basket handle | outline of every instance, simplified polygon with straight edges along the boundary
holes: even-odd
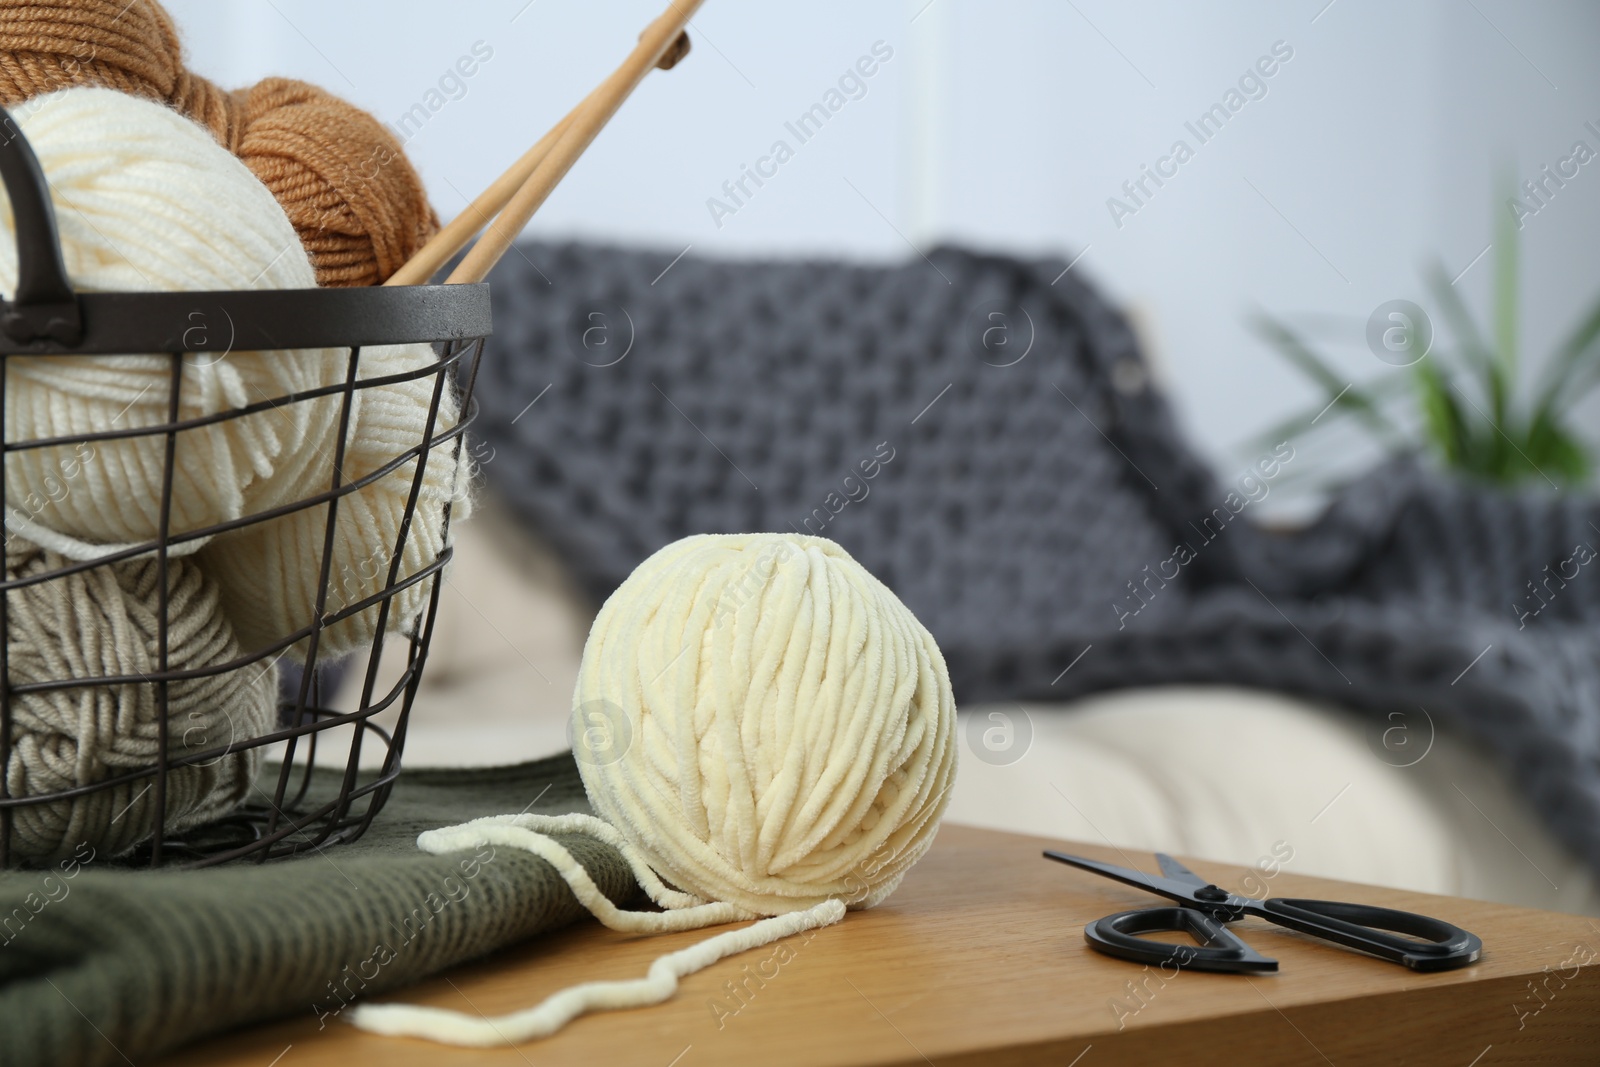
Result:
[[[19,344],[51,339],[67,346],[77,343],[83,336],[83,325],[78,300],[67,275],[48,185],[36,156],[12,115],[0,106],[0,176],[10,200],[16,234],[18,266],[16,289],[10,302],[0,299],[0,331]]]

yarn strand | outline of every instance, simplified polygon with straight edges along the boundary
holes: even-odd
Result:
[[[554,993],[535,1007],[492,1019],[445,1009],[407,1005],[360,1005],[352,1011],[351,1022],[361,1029],[389,1036],[409,1036],[462,1047],[491,1047],[551,1036],[575,1018],[592,1011],[639,1007],[663,1003],[676,992],[680,980],[724,958],[773,943],[797,933],[837,923],[845,916],[845,905],[837,900],[827,900],[808,909],[762,920],[744,929],[725,932],[654,960],[644,978],[587,982]]]
[[[548,861],[562,876],[580,903],[607,927],[622,932],[649,933],[681,931],[722,923],[758,918],[757,914],[725,902],[714,902],[667,888],[636,848],[628,843],[613,827],[594,817],[576,814],[556,817],[532,815],[492,816],[456,826],[437,829],[419,834],[418,847],[433,854],[475,849],[485,844],[520,848]],[[653,901],[667,910],[659,912],[636,912],[617,908],[594,884],[587,871],[565,847],[547,835],[563,833],[589,836],[620,851],[639,884]]]

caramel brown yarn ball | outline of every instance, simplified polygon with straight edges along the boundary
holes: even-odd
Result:
[[[93,84],[154,98],[170,104],[185,103],[185,113],[209,115],[219,109],[221,92],[196,87],[182,66],[180,41],[169,15],[156,3],[138,0],[45,0],[41,2],[0,4],[0,102],[9,107],[34,96],[82,84]]]
[[[230,93],[184,68],[179,37],[170,15],[153,0],[45,0],[31,3],[0,3],[0,104],[11,108],[33,97],[76,85],[97,85],[159,100],[203,125],[271,190],[294,226],[314,265],[319,286],[378,285],[401,266],[439,227],[420,180],[393,134],[373,116],[314,86],[289,79],[269,78],[250,88]]]
[[[376,118],[315,86],[291,79],[269,78],[231,95],[227,145],[274,194],[299,234],[323,286],[378,285],[402,266],[438,228],[438,220],[428,203],[420,178],[408,162],[397,139]]]

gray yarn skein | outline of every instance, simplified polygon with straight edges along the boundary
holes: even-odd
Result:
[[[146,558],[99,566],[9,590],[7,641],[11,684],[149,674],[159,671],[159,569],[156,559]],[[156,684],[142,681],[33,691],[12,695],[12,750],[5,769],[10,796],[36,796],[102,781],[155,763],[160,759]],[[96,793],[15,808],[11,840],[12,857],[29,863],[68,857],[86,844],[103,856],[126,853],[152,836],[156,810],[151,778],[143,777]],[[232,671],[169,682],[167,695],[168,753],[173,757],[240,742],[267,732],[274,720],[277,691],[276,667],[253,664]],[[168,559],[168,669],[201,668],[237,658],[239,646],[221,611],[216,587],[191,563]],[[231,811],[247,795],[259,762],[259,748],[229,752],[213,761],[173,769],[167,777],[166,828],[172,833],[206,823]],[[7,558],[8,579],[46,574],[72,562],[52,552],[15,541]]]

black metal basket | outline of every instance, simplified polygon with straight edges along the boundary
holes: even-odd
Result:
[[[430,452],[442,448],[458,456],[476,409],[470,394],[492,318],[487,284],[261,291],[76,293],[68,281],[47,185],[38,161],[11,117],[0,109],[0,174],[12,203],[18,246],[18,280],[12,301],[0,303],[0,453],[6,460],[20,450],[152,435],[165,436],[165,461],[158,537],[96,558],[17,578],[0,545],[0,636],[11,634],[13,591],[137,557],[156,560],[159,568],[159,670],[135,677],[65,677],[16,683],[13,676],[8,636],[0,650],[0,869],[24,863],[12,844],[13,821],[29,805],[75,802],[92,793],[144,783],[153,793],[153,826],[146,842],[121,859],[142,865],[207,865],[247,857],[259,861],[358,838],[384,804],[400,769],[407,719],[426,659],[449,547],[415,574],[398,573]],[[265,648],[250,649],[226,663],[184,670],[168,664],[168,556],[189,542],[325,503],[328,513],[315,622]],[[303,499],[200,529],[170,532],[174,463],[179,435],[206,425],[331,396],[342,396],[332,478],[326,489]],[[157,710],[159,761],[45,795],[11,795],[15,705],[20,694],[40,690],[148,686]],[[116,360],[131,353],[165,353],[171,356],[167,422],[69,437],[12,441],[5,423],[5,392],[12,356],[81,355]],[[355,394],[386,379],[357,379],[363,346],[432,342],[437,360],[407,378],[433,378],[433,400],[424,434],[371,476],[340,484]],[[174,683],[273,662],[296,643],[306,650],[298,686],[284,686],[275,730],[192,752],[168,722],[168,688]],[[178,419],[187,357],[194,352],[337,348],[348,353],[343,384],[276,397],[202,418]],[[381,591],[333,611],[328,604],[334,523],[341,498],[414,460],[416,473]],[[281,765],[261,775],[245,804],[217,823],[176,834],[169,829],[168,783],[177,768],[214,761],[241,750],[281,744]],[[340,665],[363,679],[355,708],[343,712],[328,706],[329,670],[317,668],[318,637],[333,623],[376,606],[377,635],[369,649]],[[390,615],[390,598],[417,583],[429,583],[425,610],[407,633]],[[392,684],[378,682],[386,635],[402,638],[406,664]],[[460,420],[446,428],[437,422],[440,400],[453,378],[460,397]],[[335,751],[337,774],[313,775],[319,745]],[[228,324],[227,336],[200,337],[195,323]],[[6,463],[0,461],[0,500],[5,498]],[[373,720],[386,712],[394,718],[388,729]]]

